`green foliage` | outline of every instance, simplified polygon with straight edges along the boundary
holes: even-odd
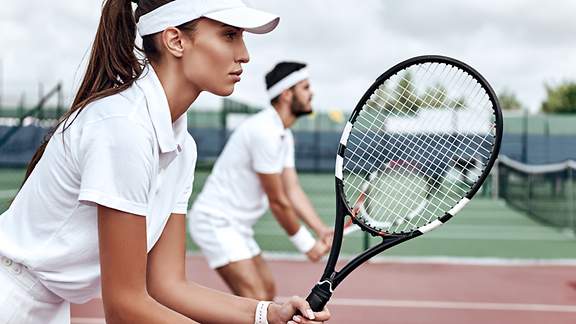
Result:
[[[421,99],[425,107],[434,108],[440,108],[445,107],[445,102],[447,98],[447,92],[446,88],[439,84],[436,85],[427,89]]]
[[[541,107],[542,111],[550,113],[576,113],[576,82],[565,82],[555,87],[553,87],[546,85],[547,99],[543,102]]]
[[[466,99],[463,96],[459,97],[460,98],[450,100],[449,105],[450,108],[453,108],[457,110],[462,109],[466,109],[467,107]]]
[[[524,107],[523,106],[514,93],[506,89],[504,89],[498,94],[498,98],[500,105],[503,110],[520,110]]]
[[[412,76],[409,72],[405,72],[407,73],[400,79],[398,83],[395,91],[397,95],[395,103],[395,108],[407,114],[415,114],[422,105],[421,99],[416,95],[412,80]]]

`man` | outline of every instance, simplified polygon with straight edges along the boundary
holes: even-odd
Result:
[[[210,267],[215,269],[235,294],[262,300],[272,300],[275,296],[275,287],[271,272],[262,257],[260,248],[254,239],[253,226],[269,207],[277,220],[289,236],[295,247],[312,261],[317,261],[328,252],[334,232],[321,221],[299,183],[294,163],[294,140],[290,128],[299,117],[312,112],[311,101],[313,94],[310,87],[306,65],[294,62],[283,62],[278,64],[266,76],[267,91],[273,107],[265,109],[246,120],[232,134],[215,164],[213,170],[201,192],[188,214],[191,236],[207,258]],[[319,240],[314,239],[305,226],[300,224],[300,219],[314,230]]]

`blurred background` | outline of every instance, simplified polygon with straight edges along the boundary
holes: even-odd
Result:
[[[574,164],[567,161],[576,158],[576,46],[574,42],[576,1],[562,0],[553,2],[506,0],[488,5],[483,1],[438,0],[425,2],[412,0],[404,1],[265,1],[249,0],[253,7],[281,14],[281,25],[269,35],[245,35],[251,59],[233,95],[225,99],[204,93],[188,112],[189,130],[197,142],[199,159],[194,195],[201,189],[205,178],[233,128],[253,113],[268,106],[263,75],[280,60],[294,60],[307,63],[311,71],[315,113],[300,120],[295,126],[297,166],[303,183],[321,214],[330,222],[334,212],[333,177],[334,158],[340,132],[355,104],[372,81],[388,68],[409,57],[427,54],[448,55],[470,64],[487,78],[498,94],[504,113],[505,130],[500,162],[481,192],[482,200],[472,205],[478,209],[464,212],[476,215],[459,217],[468,233],[455,225],[417,243],[396,249],[392,254],[435,255],[485,256],[549,258],[576,258],[574,233],[576,226]],[[47,131],[68,108],[83,72],[98,22],[100,1],[50,1],[4,2],[0,17],[0,120],[0,210],[4,210],[20,184],[25,166]],[[262,220],[259,235],[268,251],[295,252],[272,217],[268,215]],[[525,245],[540,239],[551,249],[525,249]],[[369,238],[357,237],[353,247],[369,244]],[[451,244],[454,239],[465,240],[465,244]]]
[[[576,264],[576,61],[576,19],[576,0],[560,0],[544,2],[535,0],[468,1],[450,0],[416,1],[369,0],[357,1],[325,0],[247,0],[252,6],[279,14],[282,20],[277,30],[267,35],[244,35],[251,58],[233,95],[225,99],[204,93],[188,112],[189,130],[197,142],[199,160],[192,201],[199,192],[214,162],[234,127],[252,114],[268,106],[263,75],[281,60],[293,60],[308,63],[311,74],[315,113],[299,120],[293,129],[296,140],[296,164],[303,185],[320,214],[331,224],[335,209],[333,169],[338,140],[350,112],[372,81],[388,68],[409,57],[428,54],[448,55],[470,64],[488,80],[498,94],[504,113],[504,136],[500,160],[476,199],[450,225],[391,250],[382,258],[389,259],[471,261],[476,262]],[[0,23],[0,211],[4,211],[20,186],[27,163],[49,129],[68,108],[83,73],[100,14],[100,1],[53,0],[15,1],[1,0]],[[293,255],[297,253],[272,216],[268,213],[257,225],[256,237],[267,254]],[[357,232],[345,240],[344,253],[351,254],[374,243],[374,239]],[[189,241],[189,248],[193,253],[197,248]]]

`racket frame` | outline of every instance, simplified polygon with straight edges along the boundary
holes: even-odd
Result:
[[[488,176],[496,160],[501,144],[503,128],[502,112],[496,94],[493,89],[484,77],[472,67],[458,60],[449,57],[437,55],[424,55],[411,58],[397,64],[379,76],[361,98],[350,116],[342,134],[338,148],[335,169],[336,213],[335,228],[333,242],[326,266],[319,282],[313,288],[307,299],[313,310],[318,311],[324,308],[335,288],[356,268],[374,256],[396,245],[419,236],[426,232],[430,231],[445,223],[463,208],[477,192]],[[355,121],[367,101],[375,91],[379,87],[392,76],[410,66],[425,63],[431,63],[448,64],[459,68],[476,79],[487,93],[493,108],[495,120],[495,141],[492,147],[491,153],[482,173],[472,187],[452,209],[437,219],[428,224],[410,232],[395,234],[377,231],[356,219],[352,210],[348,205],[344,194],[343,173],[343,165],[347,142]],[[335,268],[341,251],[345,221],[345,217],[351,217],[353,223],[357,225],[364,231],[374,236],[382,237],[382,242],[364,251],[352,259],[337,272]]]

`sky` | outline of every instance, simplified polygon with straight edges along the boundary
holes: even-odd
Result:
[[[378,76],[396,63],[417,55],[436,54],[450,56],[468,63],[480,72],[498,92],[506,89],[514,94],[529,111],[536,112],[546,96],[545,84],[553,86],[565,81],[576,81],[576,0],[543,1],[539,0],[363,0],[353,1],[331,0],[245,0],[253,7],[281,15],[280,25],[272,33],[264,35],[245,34],[245,39],[251,58],[232,97],[261,107],[268,104],[263,77],[278,61],[289,60],[307,63],[311,74],[310,80],[315,94],[313,103],[317,110],[351,110],[365,91]],[[40,83],[45,92],[62,80],[68,102],[76,89],[98,24],[101,2],[89,0],[28,0],[22,1],[0,0],[0,91],[2,103],[16,103],[24,92],[29,106],[37,101]],[[193,107],[217,107],[222,99],[209,94],[202,94]]]

